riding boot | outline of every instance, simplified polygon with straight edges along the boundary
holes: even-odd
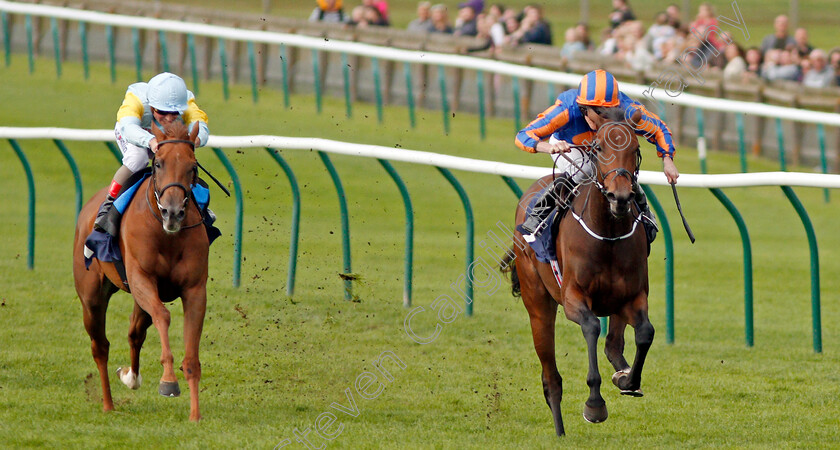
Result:
[[[531,211],[524,222],[518,227],[524,239],[529,242],[533,242],[541,233],[548,224],[546,222],[552,211],[559,205],[563,210],[566,206],[563,197],[564,188],[570,179],[567,174],[559,174],[548,188],[543,190],[537,198]]]
[[[640,185],[636,183],[634,190],[634,197],[641,215],[641,220],[645,230],[649,245],[654,241],[658,231],[655,214],[650,209],[644,192]]]
[[[120,214],[113,205],[115,198],[110,195],[108,195],[98,211],[94,224],[94,230],[106,233],[116,237],[118,232],[117,221],[119,220]]]

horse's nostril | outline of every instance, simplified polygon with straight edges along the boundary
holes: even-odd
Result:
[[[166,208],[162,209],[161,210],[161,214],[164,218],[165,217],[169,215],[169,213],[168,209],[164,209]]]
[[[609,191],[606,195],[607,199],[610,201],[614,201],[616,200],[616,196],[614,193],[610,192]]]
[[[185,216],[185,212],[186,211],[182,210],[178,213],[178,218],[181,219]]]

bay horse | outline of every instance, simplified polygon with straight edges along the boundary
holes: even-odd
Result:
[[[583,416],[588,422],[597,423],[607,419],[607,408],[600,391],[601,377],[599,373],[596,348],[600,330],[599,316],[609,316],[609,331],[606,338],[605,354],[616,371],[612,378],[613,383],[626,395],[641,396],[640,384],[643,365],[654,336],[654,329],[648,318],[648,293],[647,242],[638,208],[631,207],[640,163],[639,142],[633,130],[641,115],[638,111],[628,123],[624,120],[603,125],[597,132],[595,141],[588,146],[595,166],[595,174],[589,182],[580,186],[578,195],[572,200],[569,212],[562,218],[555,242],[562,275],[562,288],[558,283],[549,264],[538,261],[532,248],[525,244],[521,232],[515,231],[513,251],[503,263],[504,271],[510,271],[514,296],[520,293],[529,315],[535,349],[541,363],[544,396],[553,416],[556,434],[561,436],[565,434],[561,411],[562,379],[557,369],[555,354],[555,321],[558,305],[562,305],[566,318],[580,326],[587,345],[589,368],[587,378],[590,393],[583,410]],[[624,333],[627,323],[634,327],[637,348],[633,367],[629,366],[624,357]],[[552,180],[550,174],[531,186],[522,198],[529,199]],[[517,225],[524,222],[528,200],[520,201],[515,217]]]
[[[94,260],[86,271],[84,257],[85,240],[92,229],[99,206],[105,198],[107,189],[100,190],[84,206],[77,221],[73,253],[73,268],[76,290],[82,303],[85,328],[90,337],[92,354],[99,371],[102,389],[103,410],[114,410],[108,371],[109,342],[106,336],[106,312],[110,297],[119,290],[130,292],[135,300],[128,335],[130,347],[130,368],[117,370],[118,378],[131,389],[138,389],[141,385],[139,358],[148,327],[154,324],[160,336],[163,371],[159,387],[159,394],[169,397],[180,395],[169,339],[170,313],[164,304],[180,297],[183,304],[185,356],[181,366],[190,389],[190,420],[197,421],[201,418],[199,410],[199,384],[201,370],[198,352],[206,306],[206,285],[208,274],[208,236],[202,224],[202,216],[191,195],[191,188],[197,180],[197,165],[194,148],[198,127],[189,132],[183,122],[176,121],[160,130],[156,125],[151,129],[160,144],[153,159],[151,176],[145,179],[137,190],[135,197],[123,214],[118,241],[123,259],[128,287],[124,284],[113,263]]]

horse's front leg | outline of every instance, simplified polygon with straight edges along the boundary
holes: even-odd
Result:
[[[130,326],[128,338],[130,346],[130,367],[126,368],[118,368],[117,375],[124,384],[131,389],[139,389],[142,383],[142,378],[140,374],[140,353],[147,335],[147,330],[152,324],[152,317],[142,309],[135,300],[134,309],[130,318]]]
[[[567,318],[580,325],[582,332],[587,344],[587,348],[589,367],[587,378],[587,384],[590,389],[590,394],[585,404],[583,414],[585,419],[592,423],[599,423],[605,421],[608,415],[605,402],[600,392],[601,378],[598,368],[597,355],[597,343],[600,332],[600,321],[582,299],[582,295],[572,289],[567,289],[564,295],[564,310]]]
[[[182,301],[184,313],[184,332],[185,356],[181,367],[188,382],[190,393],[190,421],[197,421],[201,419],[201,415],[199,411],[199,383],[201,376],[201,366],[199,358],[199,346],[206,308],[206,286],[202,284],[199,286],[185,291],[182,295]]]
[[[647,295],[643,292],[632,303],[628,304],[625,315],[631,318],[631,324],[635,330],[635,337],[637,349],[633,365],[629,372],[614,381],[624,395],[630,395],[639,397],[643,395],[640,388],[641,380],[641,375],[647,354],[652,344],[655,332],[654,328],[649,320],[648,315]]]
[[[616,371],[612,377],[612,382],[618,386],[618,379],[630,373],[630,367],[624,356],[625,343],[624,334],[627,323],[625,319],[618,314],[613,314],[609,320],[609,330],[606,338],[604,351],[609,361]]]
[[[151,318],[152,322],[159,333],[161,345],[161,352],[160,361],[163,367],[163,373],[160,381],[159,390],[160,394],[167,397],[176,397],[180,395],[180,390],[175,372],[173,367],[174,361],[170,346],[168,332],[170,324],[170,313],[159,298],[157,285],[155,280],[143,273],[135,273],[134,276],[129,275],[129,282],[132,288],[132,293],[137,303]],[[138,268],[136,272],[142,272]]]

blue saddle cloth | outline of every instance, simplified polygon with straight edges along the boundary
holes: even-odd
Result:
[[[85,264],[88,269],[94,258],[104,262],[111,262],[122,261],[122,257],[116,237],[104,232],[93,230],[85,241]],[[207,228],[208,236],[211,244],[222,233],[210,223],[205,212],[210,200],[209,189],[201,184],[194,184],[191,189],[193,197],[201,212]],[[133,198],[142,182],[152,174],[148,170],[138,176],[135,181],[130,187],[123,189],[115,201],[113,206],[122,216]]]
[[[555,240],[559,229],[559,222],[562,217],[558,217],[560,212],[556,209],[547,217],[548,226],[544,228],[541,234],[537,236],[535,241],[529,243],[537,258],[541,262],[548,263],[551,261],[557,261]],[[526,213],[530,215],[537,200],[542,195],[535,195],[530,201],[526,209]],[[516,228],[521,233],[525,234],[520,225]],[[542,190],[540,194],[546,189],[550,189],[550,185]]]

